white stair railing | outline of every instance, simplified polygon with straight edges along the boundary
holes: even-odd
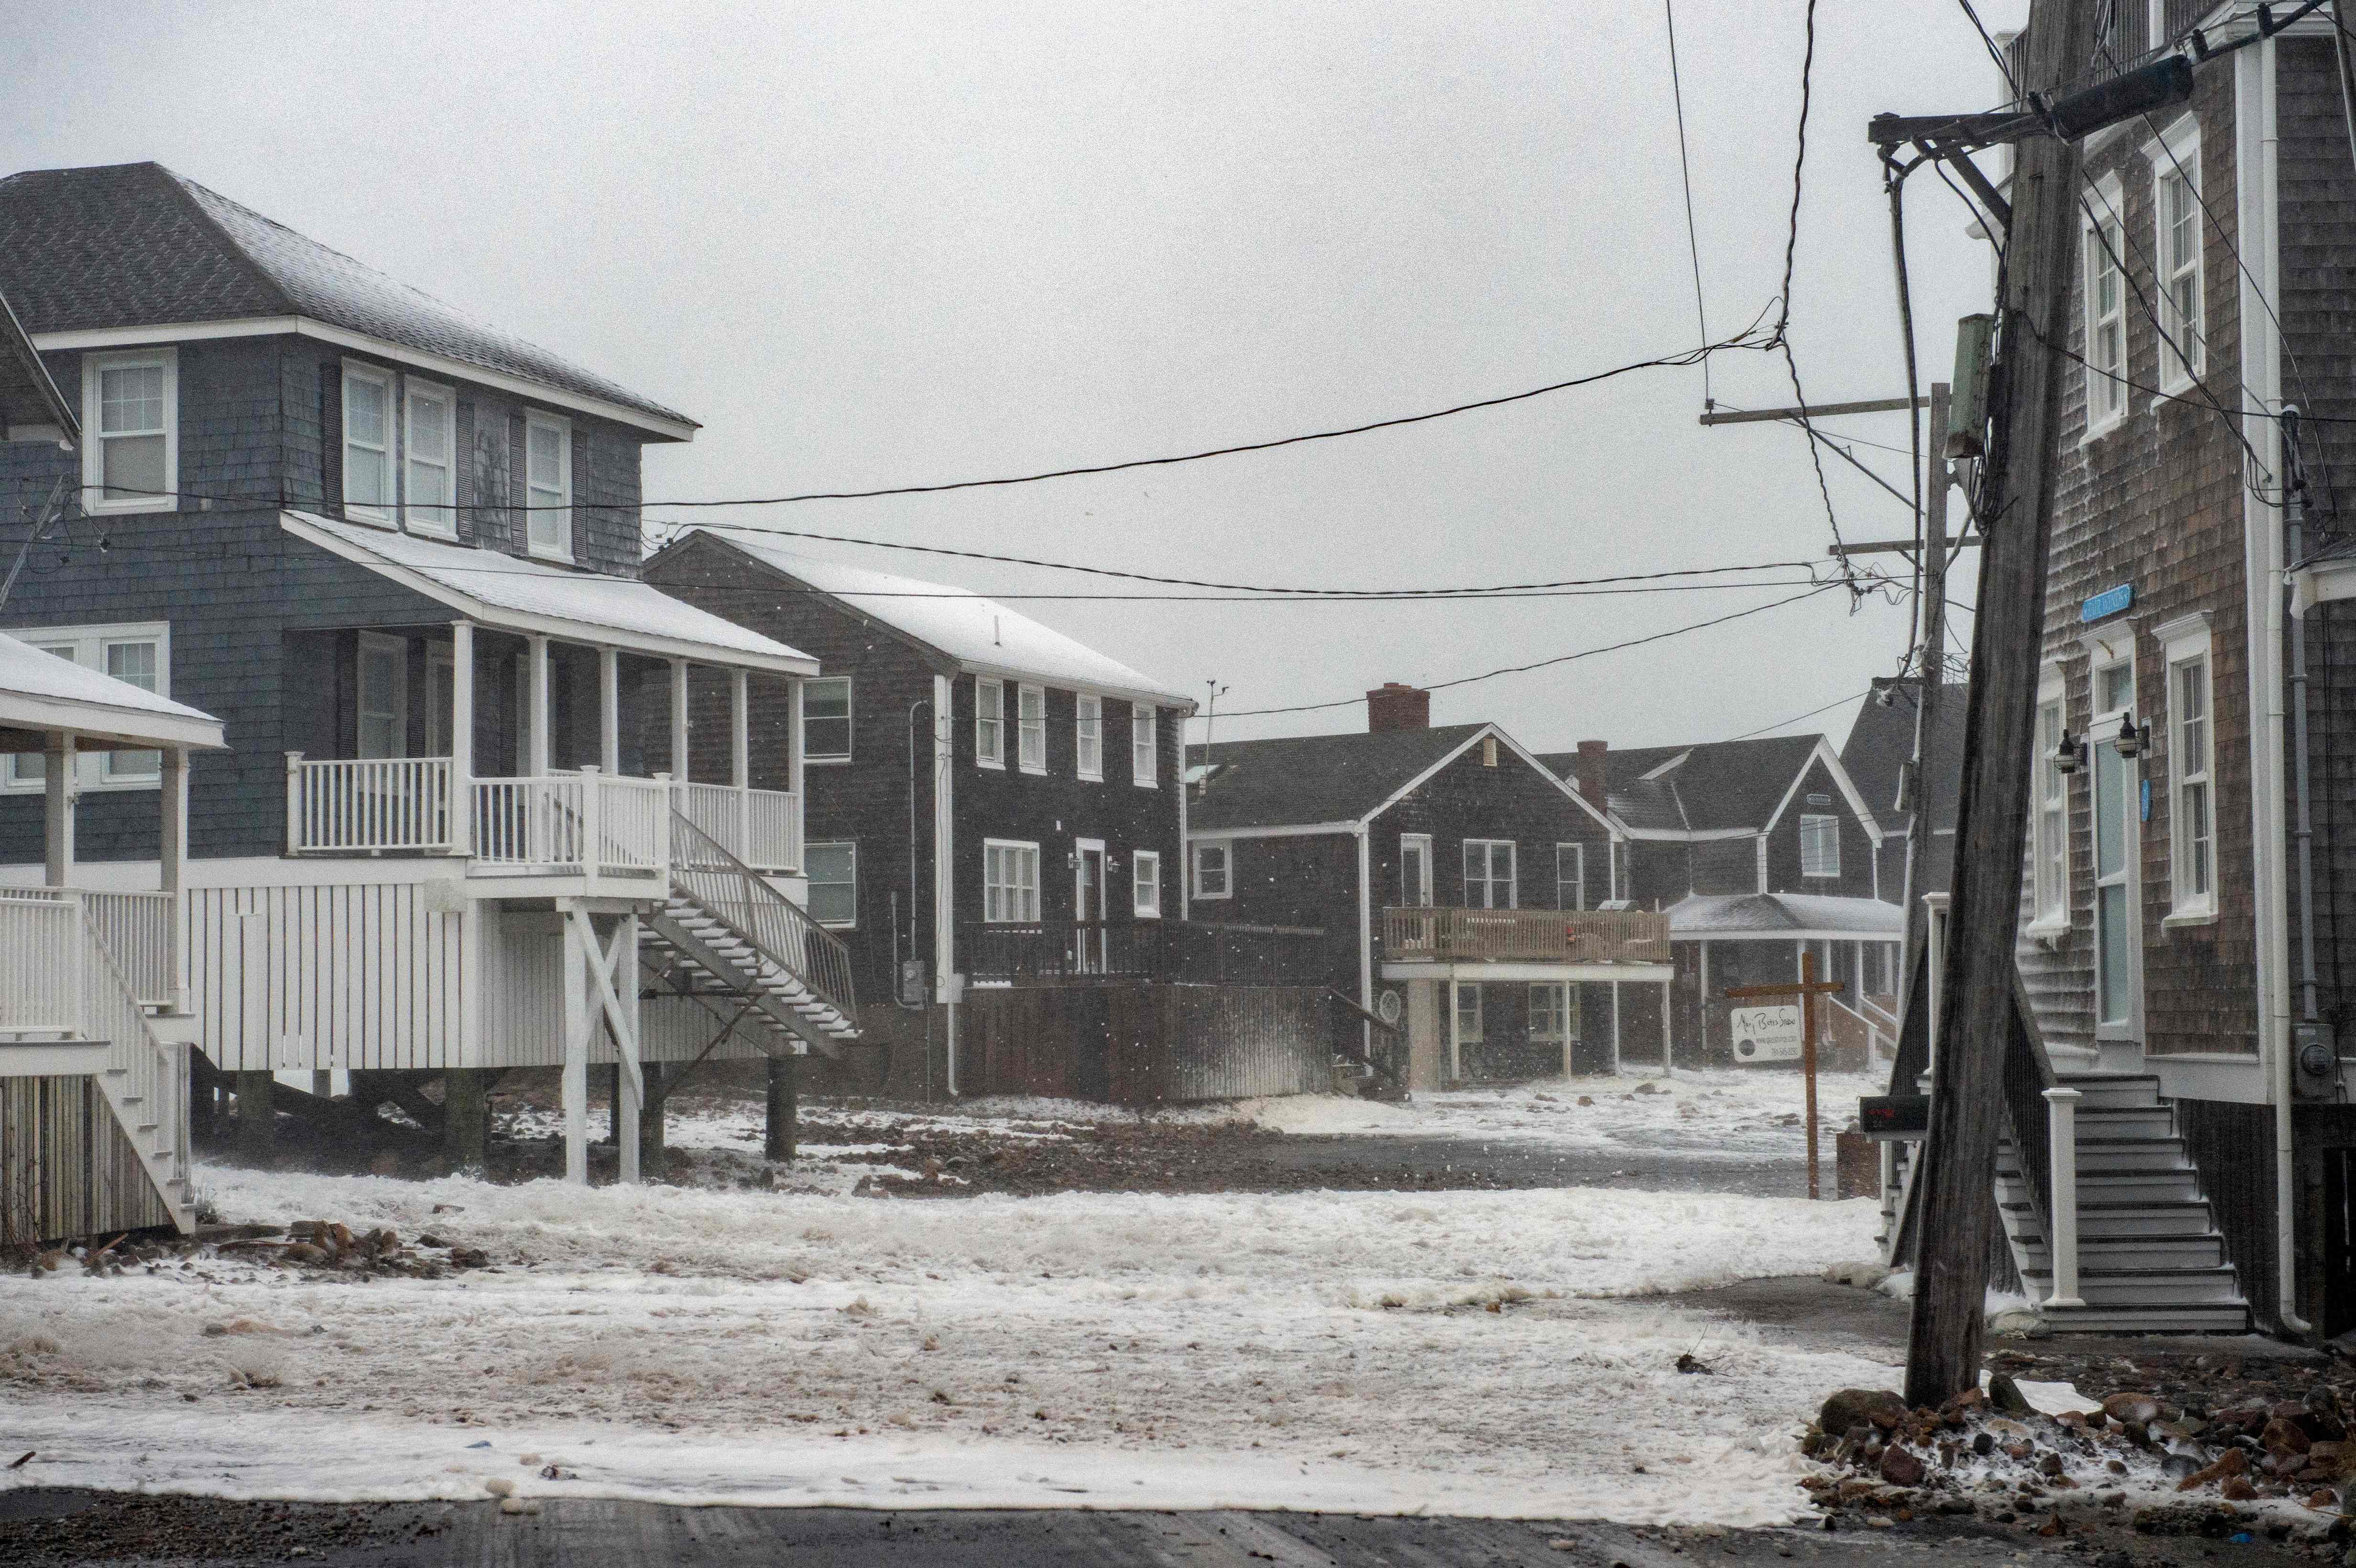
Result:
[[[2083,1092],[2065,1086],[2044,1089],[2041,1095],[2050,1106],[2048,1119],[2050,1160],[2051,1253],[2052,1293],[2044,1305],[2055,1307],[2080,1307],[2085,1305],[2079,1294],[2078,1222],[2074,1114]]]
[[[82,1008],[83,915],[79,894],[55,890],[0,891],[0,1034],[89,1038]]]

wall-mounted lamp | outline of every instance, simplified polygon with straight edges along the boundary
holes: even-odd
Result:
[[[2148,724],[2138,726],[2132,713],[2123,717],[2120,730],[2113,743],[2122,759],[2133,760],[2149,750],[2151,742],[2151,735]]]
[[[2065,728],[2052,753],[2052,761],[2057,773],[2066,776],[2075,774],[2087,762],[2087,746],[2083,739],[2072,736]]]

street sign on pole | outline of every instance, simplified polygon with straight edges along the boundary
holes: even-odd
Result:
[[[1797,1005],[1734,1010],[1757,1014],[1799,1013],[1800,1017],[1800,1055],[1805,1084],[1808,1189],[1811,1200],[1820,1197],[1817,1083],[1817,996],[1840,993],[1847,988],[1842,981],[1818,980],[1815,952],[1804,950],[1801,953],[1800,979],[1796,982],[1730,987],[1722,994],[1727,999],[1782,1001],[1796,997]],[[1737,1054],[1741,1054],[1738,1037]]]

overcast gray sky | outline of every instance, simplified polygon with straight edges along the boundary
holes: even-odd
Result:
[[[735,5],[242,4],[20,5],[0,51],[18,91],[2,108],[7,169],[156,160],[336,248],[689,412],[706,427],[691,445],[648,449],[648,497],[719,497],[970,478],[1250,442],[1484,398],[1687,347],[1697,340],[1661,5],[1632,4]],[[1399,431],[1171,468],[933,497],[827,503],[722,515],[732,520],[1258,582],[1385,588],[1578,577],[1822,557],[1830,536],[1803,437],[1782,427],[1698,428],[1703,373],[1679,368]],[[1385,679],[1426,683],[1647,635],[1792,594],[1786,587],[1418,607],[1046,603],[1025,609],[1173,685],[1225,684],[1224,711],[1350,698]],[[1884,197],[1862,125],[1871,112],[1987,107],[1995,73],[1953,0],[1823,0],[1792,336],[1812,401],[1891,396],[1903,389]],[[1683,638],[1439,694],[1436,722],[1494,719],[1535,749],[1731,737],[1860,691],[1901,655],[1909,610],[1829,594]],[[1715,335],[1768,305],[1780,279],[1798,101],[1802,0],[1681,0],[1676,5],[1705,289]],[[1954,199],[1926,176],[1909,192],[1911,252],[1925,380],[1945,375],[1956,315],[1987,305],[1989,264]],[[1088,592],[1089,580],[831,546],[811,549],[991,592]],[[1848,538],[1901,537],[1909,512],[1835,462],[1831,492]],[[1781,360],[1747,353],[1714,362],[1718,398],[1742,408],[1788,403]],[[1358,728],[1356,706],[1219,726],[1226,736]],[[1902,417],[1843,421],[1844,433],[1903,447]],[[2026,0],[1982,6],[1991,26],[2018,26]],[[1858,449],[1904,488],[1904,457]],[[1794,728],[1847,731],[1850,704]]]

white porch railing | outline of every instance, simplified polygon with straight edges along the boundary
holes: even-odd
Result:
[[[793,872],[801,869],[801,817],[797,796],[791,793],[691,783],[670,784],[673,807],[701,832],[745,864],[763,872]]]
[[[289,842],[304,852],[352,854],[452,849],[451,766],[447,758],[304,761],[300,752],[289,752],[287,804]]]
[[[76,1038],[84,1037],[83,972],[87,945],[80,895],[52,890],[0,891],[0,1035],[19,1034]]]
[[[91,924],[134,997],[142,1005],[168,1007],[175,994],[172,935],[175,896],[164,891],[89,891],[81,894]]]
[[[588,769],[580,773],[520,779],[478,780],[473,785],[472,842],[475,859],[493,867],[579,867],[588,870],[660,870],[668,865],[668,790],[662,782],[605,776]]]
[[[309,761],[292,752],[287,760],[287,844],[298,855],[456,854],[498,868],[594,867],[626,870],[659,870],[670,864],[669,811],[674,808],[736,859],[767,874],[801,869],[803,826],[799,797],[792,793],[601,774],[593,769],[538,777],[461,780],[454,777],[449,758]]]

